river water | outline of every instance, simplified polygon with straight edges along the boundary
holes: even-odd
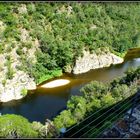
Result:
[[[91,70],[88,72],[81,74],[75,75],[69,74],[65,74],[62,76],[55,79],[66,79],[70,80],[70,83],[66,85],[54,88],[46,89],[48,88],[43,88],[39,86],[36,90],[27,92],[30,93],[24,98],[20,100],[7,102],[8,103],[0,103],[0,112],[3,114],[16,114],[21,115],[25,117],[30,121],[39,121],[43,123],[44,123],[46,118],[51,119],[54,117],[64,109],[66,108],[66,104],[71,95],[81,95],[80,90],[81,87],[87,83],[93,80],[95,80],[105,82],[109,82],[115,78],[121,76],[123,76],[125,71],[129,68],[132,67],[136,67],[140,66],[140,49],[131,49],[133,50],[129,50],[125,58],[125,60],[122,64],[112,65],[110,67],[97,69],[95,70]],[[49,82],[47,81],[42,84]]]

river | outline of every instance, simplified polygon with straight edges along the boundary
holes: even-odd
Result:
[[[76,75],[68,74],[64,74],[60,77],[55,79],[66,79],[70,80],[70,83],[66,85],[59,87],[47,89],[48,88],[43,88],[39,86],[36,90],[32,91],[28,91],[28,95],[24,98],[20,100],[7,102],[8,103],[0,103],[0,112],[3,114],[16,114],[21,115],[25,117],[30,121],[39,121],[43,123],[44,123],[46,118],[51,119],[54,117],[64,109],[65,109],[67,101],[71,96],[72,95],[81,95],[80,90],[81,87],[87,83],[93,80],[95,80],[105,82],[109,82],[115,78],[121,76],[123,76],[125,71],[129,68],[132,67],[136,67],[140,66],[140,49],[131,49],[133,50],[129,50],[125,58],[125,60],[122,64],[112,65],[110,67],[97,69],[95,70],[91,70],[88,72],[81,74]],[[49,82],[47,81],[42,84]]]

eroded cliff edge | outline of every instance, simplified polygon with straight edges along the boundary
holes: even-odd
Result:
[[[123,62],[124,61],[123,58],[120,57],[108,51],[106,52],[101,52],[101,53],[97,55],[96,53],[92,53],[92,55],[89,51],[85,51],[84,49],[83,56],[78,58],[75,63],[74,68],[73,66],[72,72],[73,74],[77,74],[84,73],[92,69],[96,69],[105,67],[109,67],[112,64],[118,64]]]

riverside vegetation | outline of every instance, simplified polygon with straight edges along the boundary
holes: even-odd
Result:
[[[140,18],[139,14],[140,8],[140,3],[73,3],[36,3],[33,2],[29,3],[0,3],[0,56],[1,64],[0,68],[1,80],[1,86],[6,87],[6,84],[13,79],[18,72],[26,74],[26,79],[31,79],[28,84],[38,84],[45,80],[61,75],[63,71],[66,72],[73,67],[77,58],[83,55],[83,48],[91,53],[99,54],[107,50],[119,56],[123,57],[129,48],[133,48],[140,47]],[[73,96],[69,102],[68,100],[67,110],[64,111],[53,120],[54,124],[58,130],[62,127],[69,127],[83,119],[87,115],[103,106],[109,106],[129,96],[135,92],[137,88],[136,79],[139,79],[140,69],[135,70],[127,73],[126,77],[114,81],[108,85],[97,82],[93,82],[82,88],[83,96]],[[2,120],[0,137],[11,137],[11,129],[24,131],[18,127],[19,124],[11,121],[12,116],[8,115],[6,116],[2,115],[0,118]],[[28,128],[30,134],[21,133],[16,137],[38,137],[38,133],[33,130],[30,123],[22,117],[16,120],[25,120],[22,122],[28,123],[23,128]],[[24,96],[27,93],[25,88],[22,87],[21,92]],[[14,123],[14,125],[8,126],[4,124]],[[7,121],[2,121],[3,117]],[[129,92],[123,92],[129,90]]]
[[[79,122],[85,118],[86,117],[87,117],[94,112],[102,108],[106,108],[114,104],[114,106],[117,102],[122,101],[135,94],[136,93],[140,83],[140,67],[136,69],[130,69],[124,74],[127,74],[123,77],[117,78],[115,79],[111,82],[106,84],[101,82],[95,81],[93,81],[81,88],[82,96],[72,96],[70,100],[67,103],[67,109],[63,111],[57,116],[55,117],[53,121],[58,131],[61,129],[59,128],[68,128],[73,125]]]
[[[130,69],[126,72],[124,77],[117,78],[115,79],[111,82],[106,84],[101,82],[93,81],[81,88],[82,95],[80,96],[72,96],[70,100],[67,103],[67,108],[58,115],[51,121],[51,125],[47,124],[44,125],[38,122],[35,122],[29,123],[28,120],[23,117],[16,115],[4,115],[0,116],[0,137],[6,137],[19,138],[24,137],[22,138],[32,137],[49,138],[58,136],[61,128],[69,128],[75,124],[79,123],[81,121],[89,115],[102,108],[106,108],[111,106],[114,105],[120,101],[122,101],[135,94],[140,84],[140,67],[136,68],[138,69]]]

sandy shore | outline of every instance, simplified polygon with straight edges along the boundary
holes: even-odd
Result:
[[[71,82],[69,81],[71,80],[63,79],[57,79],[59,80],[55,80],[45,84],[40,87],[47,88],[52,88],[65,85]]]

